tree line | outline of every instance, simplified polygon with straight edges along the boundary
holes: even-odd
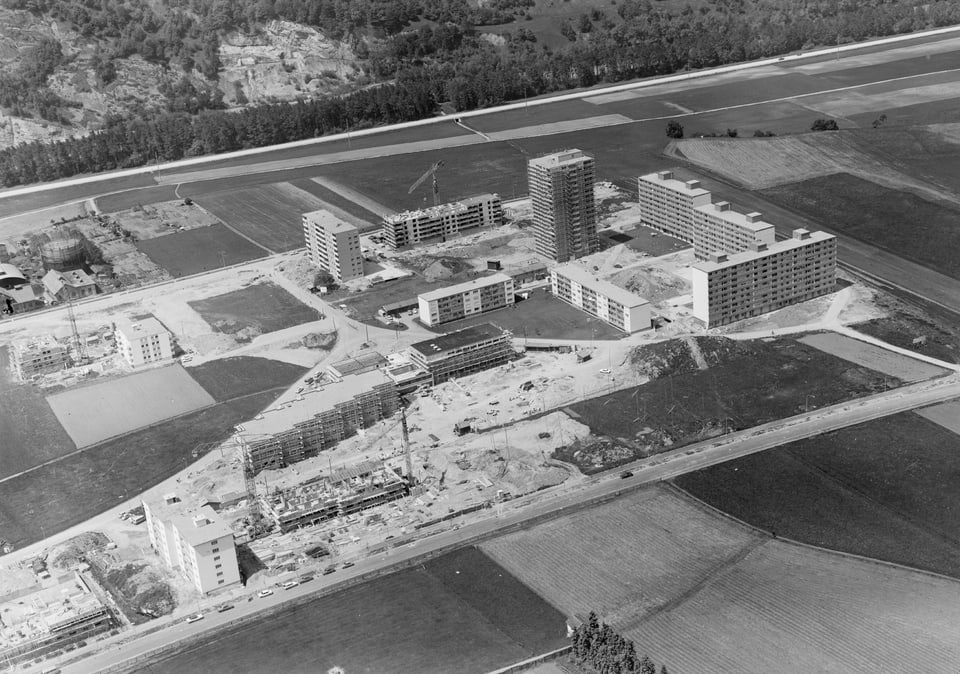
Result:
[[[654,662],[646,655],[639,657],[633,642],[616,633],[608,624],[600,622],[596,613],[591,611],[587,620],[576,628],[571,637],[571,659],[580,667],[599,674],[658,674]],[[659,674],[668,674],[667,666],[663,664]]]

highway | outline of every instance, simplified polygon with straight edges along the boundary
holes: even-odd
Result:
[[[289,603],[310,601],[311,595],[328,594],[360,581],[411,564],[425,555],[436,555],[451,548],[473,543],[518,527],[528,526],[540,519],[561,516],[632,490],[717,464],[799,440],[887,416],[960,397],[960,373],[949,376],[896,389],[824,408],[667,452],[621,468],[632,470],[633,477],[620,479],[618,471],[519,498],[504,505],[501,513],[486,511],[481,519],[461,522],[457,528],[449,529],[402,547],[359,561],[351,569],[341,569],[331,576],[319,576],[310,582],[289,590],[275,589],[273,596],[258,598],[251,589],[250,599],[236,601],[234,609],[221,614],[209,611],[199,623],[187,624],[181,619],[173,625],[168,617],[135,628],[97,646],[101,652],[62,667],[64,673],[119,672],[142,670],[155,661],[161,651],[185,639],[184,646],[202,643],[206,638],[231,639],[237,642],[238,657],[242,658],[243,634],[217,633],[227,625],[247,622],[261,612],[260,620],[270,616],[271,629],[281,629],[284,619],[303,620],[302,616],[288,618],[278,609]],[[176,657],[160,666],[165,671],[176,670]]]

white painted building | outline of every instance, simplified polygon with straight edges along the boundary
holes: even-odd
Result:
[[[140,321],[134,322],[124,319],[120,319],[115,322],[114,331],[118,351],[129,366],[134,368],[153,363],[163,363],[173,359],[171,334],[154,316]]]
[[[743,214],[733,210],[728,202],[721,201],[712,204],[700,206],[693,209],[695,222],[694,236],[693,240],[695,257],[704,261],[711,253],[722,252],[733,254],[749,250],[753,244],[773,244],[776,240],[775,229],[773,225],[761,219],[761,214],[757,212]]]
[[[490,276],[479,278],[463,283],[431,291],[418,296],[420,320],[429,327],[512,305],[515,301],[513,278],[505,273],[497,273]]]
[[[571,149],[528,160],[528,187],[534,214],[533,228],[537,254],[561,263],[599,251],[599,239],[597,233],[597,217],[594,191],[595,181],[595,162],[592,156],[578,149]]]
[[[338,283],[363,276],[363,258],[359,238],[359,232],[357,228],[341,221],[326,210],[320,210],[303,214],[302,221],[306,245],[311,261],[315,266],[328,270]]]
[[[638,196],[642,222],[652,228],[688,242],[694,242],[695,229],[694,208],[711,204],[711,193],[701,187],[698,180],[681,181],[675,178],[672,171],[660,171],[638,177]]]
[[[588,313],[629,334],[650,328],[652,324],[650,304],[647,300],[611,283],[592,276],[588,271],[575,264],[564,264],[551,269],[551,286],[554,296]]]

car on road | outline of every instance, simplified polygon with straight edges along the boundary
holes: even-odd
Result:
[[[197,622],[203,619],[204,615],[201,613],[197,613],[191,615],[186,618],[185,622],[189,624]]]
[[[257,596],[261,598],[264,598],[273,595],[273,590],[268,588],[269,589],[264,589],[258,592]]]
[[[218,613],[222,613],[230,610],[234,608],[233,604],[223,603],[225,604],[220,604],[215,607],[215,609]]]
[[[605,374],[611,374],[611,370],[607,368],[602,368],[601,370],[600,368],[600,373]]]
[[[288,590],[298,586],[299,582],[295,580],[290,580],[282,583],[281,587],[286,590]]]
[[[311,581],[314,580],[314,576],[311,574],[304,574],[306,575],[301,575],[297,581],[301,584],[306,583]]]
[[[345,562],[344,564],[343,562],[342,568],[346,569],[354,566],[356,564],[353,562]]]
[[[333,573],[337,570],[335,566],[329,566],[323,571],[323,575],[328,575]]]
[[[631,471],[627,470],[620,472],[620,478],[622,479],[626,479],[631,477],[635,474]]]

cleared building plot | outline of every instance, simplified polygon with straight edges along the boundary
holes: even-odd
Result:
[[[317,312],[301,302],[280,286],[268,282],[250,286],[234,291],[187,303],[213,328],[222,333],[235,335],[243,331],[252,336],[271,332],[317,320],[318,316]]]
[[[215,400],[179,365],[170,366],[59,393],[48,397],[49,404],[60,423],[78,447],[85,447],[107,439],[176,416],[191,412],[213,404]]]
[[[920,381],[948,373],[943,368],[866,343],[845,335],[834,333],[818,333],[799,338],[800,342],[867,368],[895,377],[909,383]]]

